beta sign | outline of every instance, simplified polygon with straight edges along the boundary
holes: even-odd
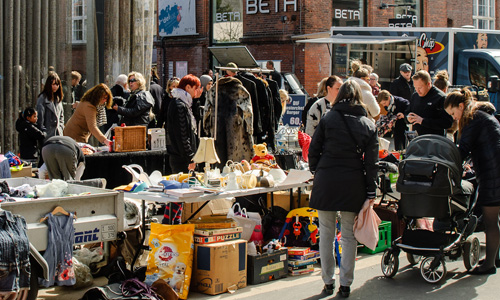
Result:
[[[306,95],[289,94],[291,103],[287,104],[285,113],[282,119],[284,125],[288,125],[291,127],[300,127],[302,118],[302,113],[306,103]]]

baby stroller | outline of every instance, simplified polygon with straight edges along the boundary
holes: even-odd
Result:
[[[472,270],[479,262],[480,246],[478,238],[472,235],[477,223],[477,217],[473,215],[476,198],[476,194],[471,198],[474,189],[470,182],[462,180],[462,167],[460,154],[457,148],[451,141],[444,137],[435,135],[424,135],[416,138],[410,143],[406,151],[406,157],[399,165],[399,177],[396,185],[397,191],[401,193],[398,213],[403,216],[407,224],[402,236],[395,239],[390,247],[384,252],[381,263],[382,271],[385,276],[390,278],[396,275],[399,265],[399,256],[400,250],[404,250],[411,265],[416,265],[423,257],[420,267],[422,277],[429,283],[436,283],[445,278],[447,271],[445,263],[445,257],[455,260],[462,256],[466,270]],[[433,231],[416,228],[416,219],[426,217],[435,217],[435,227],[440,226]]]

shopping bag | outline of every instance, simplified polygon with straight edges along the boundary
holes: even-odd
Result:
[[[361,210],[355,218],[353,231],[355,237],[358,242],[363,244],[370,249],[373,250],[375,249],[378,243],[379,237],[379,232],[378,228],[381,222],[381,220],[375,212],[373,208],[373,200],[366,200]]]
[[[231,209],[229,211],[227,215],[228,218],[231,218],[237,222],[238,226],[238,227],[242,227],[243,229],[241,236],[242,239],[249,241],[251,237],[257,223],[256,220],[248,218],[247,213],[245,208],[242,209],[239,203],[235,203]]]

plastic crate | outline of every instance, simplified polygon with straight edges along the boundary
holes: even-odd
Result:
[[[377,245],[375,249],[373,250],[372,250],[365,246],[359,250],[364,253],[373,254],[381,252],[388,248],[391,244],[391,222],[389,221],[382,221],[380,225],[379,226],[379,240]]]
[[[114,127],[115,137],[114,152],[124,152],[141,151],[146,150],[146,126],[128,126],[124,127]]]

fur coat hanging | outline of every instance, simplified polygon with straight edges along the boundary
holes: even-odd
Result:
[[[249,93],[238,79],[231,77],[224,77],[218,80],[218,96],[217,131],[215,143],[216,150],[221,162],[222,167],[229,160],[239,162],[244,159],[249,160],[253,155],[253,142],[252,138],[253,130],[253,123],[252,104]],[[203,123],[203,127],[206,133],[210,137],[214,137],[215,121],[215,106],[216,86],[214,85],[208,92],[204,110]]]

